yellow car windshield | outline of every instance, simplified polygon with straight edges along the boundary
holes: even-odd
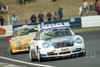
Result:
[[[22,29],[20,30],[14,31],[13,35],[14,37],[17,36],[21,36],[26,35],[35,34],[36,33],[38,29],[36,28],[24,28],[26,29]]]

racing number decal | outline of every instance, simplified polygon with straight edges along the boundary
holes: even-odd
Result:
[[[60,50],[63,52],[69,51],[69,48],[64,48]]]

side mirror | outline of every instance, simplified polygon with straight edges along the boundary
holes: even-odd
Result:
[[[77,33],[75,33],[75,35],[80,35]]]
[[[7,35],[9,36],[5,36],[8,38],[12,37],[12,35]]]

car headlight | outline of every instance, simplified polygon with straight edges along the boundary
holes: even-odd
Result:
[[[20,43],[21,42],[17,40],[19,39],[14,38],[13,42],[16,44]]]
[[[49,47],[49,43],[45,42],[41,45],[45,48],[48,48]]]
[[[45,48],[48,48],[52,46],[49,42],[45,42],[41,45]]]
[[[78,37],[78,39],[77,37],[74,41],[74,43],[82,43],[82,39]]]

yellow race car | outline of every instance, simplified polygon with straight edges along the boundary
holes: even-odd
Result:
[[[9,41],[11,50],[11,54],[17,53],[20,52],[28,51],[29,42],[33,39],[38,29],[36,26],[32,25],[29,26],[27,25],[19,27],[18,27],[13,30],[13,35],[12,36],[8,36],[8,39],[10,37]]]

